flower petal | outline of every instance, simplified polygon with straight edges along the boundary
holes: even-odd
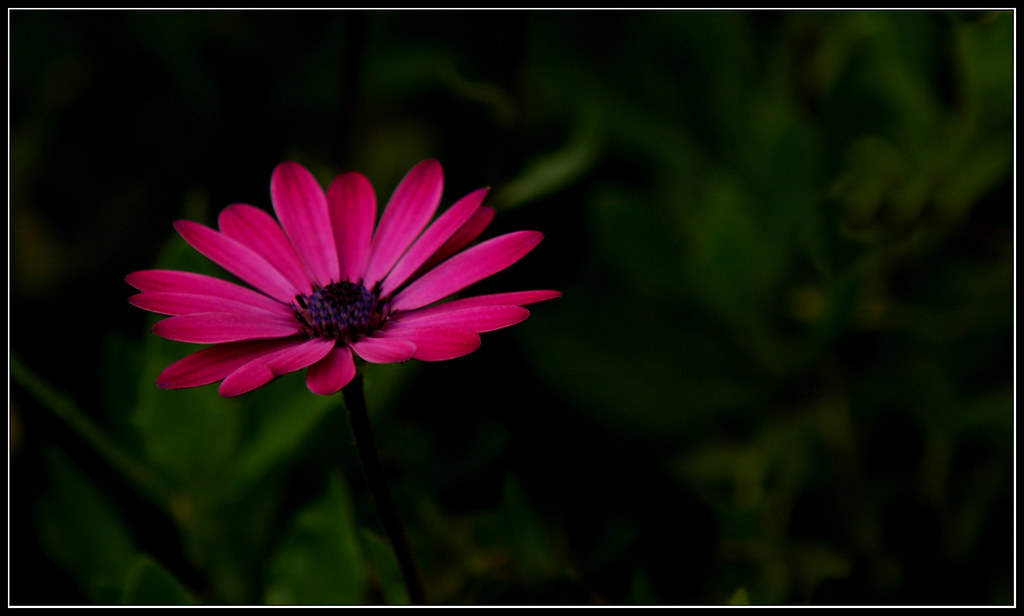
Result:
[[[459,253],[425,274],[396,295],[391,305],[394,310],[408,310],[421,307],[451,295],[476,282],[503,270],[520,259],[533,249],[544,237],[539,231],[519,231],[496,237]]]
[[[264,307],[210,295],[202,295],[191,293],[157,292],[144,292],[132,296],[128,298],[129,303],[141,309],[160,314],[169,315],[182,315],[200,313],[250,313],[260,315],[275,315],[287,317],[291,314],[290,310],[282,304],[274,302],[275,309],[269,310]]]
[[[479,208],[488,190],[480,189],[464,197],[454,204],[429,226],[402,257],[383,281],[381,292],[382,296],[388,296],[405,282],[439,250],[466,223]]]
[[[479,348],[481,340],[478,334],[461,328],[438,326],[419,327],[412,325],[402,325],[396,321],[392,326],[379,331],[382,336],[411,342],[416,346],[416,352],[411,358],[426,361],[440,361],[452,359],[465,355]]]
[[[406,361],[412,358],[417,349],[411,341],[383,337],[371,336],[362,338],[352,343],[353,350],[363,359],[372,363],[397,363]]]
[[[300,323],[293,317],[281,317],[266,315],[235,313],[201,313],[169,317],[156,323],[153,328],[154,333],[165,338],[182,342],[201,343],[219,343],[246,340],[289,337],[300,332]]]
[[[523,321],[530,315],[529,310],[520,306],[510,305],[489,305],[430,312],[425,314],[420,311],[412,311],[395,318],[393,322],[411,326],[446,326],[469,330],[478,333],[492,331],[513,325]]]
[[[218,390],[222,396],[231,397],[246,393],[268,383],[276,377],[310,366],[328,354],[335,345],[334,339],[312,338],[284,349],[276,353],[262,356],[247,363],[238,368],[225,377]]]
[[[218,226],[223,234],[240,242],[258,253],[288,279],[297,290],[308,295],[312,290],[312,280],[285,234],[271,215],[263,210],[247,204],[233,204],[222,211],[218,217]]]
[[[322,285],[338,280],[338,261],[325,194],[317,181],[309,171],[296,162],[283,162],[275,168],[271,182],[271,196],[275,213],[297,254],[316,281]]]
[[[242,280],[280,301],[287,303],[293,300],[298,291],[280,272],[255,251],[234,239],[198,223],[181,219],[173,224],[181,236],[199,252]]]
[[[331,395],[339,391],[353,379],[356,373],[356,369],[351,350],[347,345],[336,345],[326,356],[316,363],[310,366],[307,372],[307,387],[314,393],[321,395]]]
[[[376,217],[376,197],[371,184],[363,175],[356,172],[351,172],[337,176],[329,186],[327,196],[330,219],[339,260],[339,280],[358,282],[364,270],[369,253]]]
[[[412,312],[401,314],[408,314],[425,315],[480,306],[486,306],[507,305],[522,306],[562,296],[562,292],[552,290],[533,290],[490,294],[462,298],[427,307],[419,308]]]
[[[157,378],[157,385],[162,388],[173,389],[206,385],[220,380],[241,366],[259,357],[269,354],[275,354],[286,347],[301,343],[301,338],[288,339],[245,341],[221,344],[206,348],[185,357],[167,367]]]
[[[431,159],[422,162],[409,171],[394,192],[386,207],[373,239],[364,277],[364,286],[370,288],[383,279],[433,216],[440,202],[443,186],[443,176],[440,163]]]
[[[197,273],[168,270],[143,270],[129,274],[126,278],[126,282],[143,292],[156,292],[189,293],[200,295],[209,295],[245,303],[271,311],[277,311],[286,305],[261,293],[225,280]]]
[[[420,269],[416,277],[420,274],[431,269],[473,242],[487,227],[492,221],[496,213],[495,209],[489,206],[482,206],[475,211],[471,217]]]

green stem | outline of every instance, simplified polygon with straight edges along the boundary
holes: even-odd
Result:
[[[411,603],[422,605],[427,603],[420,576],[408,541],[387,487],[371,428],[366,407],[361,373],[357,373],[354,379],[343,388],[342,392],[353,434],[369,489],[384,528],[389,538],[408,592]]]

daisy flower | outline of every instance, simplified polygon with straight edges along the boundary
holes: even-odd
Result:
[[[559,291],[532,290],[449,299],[469,286],[514,264],[539,244],[543,234],[532,230],[508,233],[470,246],[495,216],[493,208],[483,205],[486,188],[467,194],[432,221],[442,198],[442,166],[434,159],[416,164],[395,190],[377,224],[377,201],[370,182],[357,171],[338,175],[324,192],[312,174],[297,162],[283,162],[275,168],[271,181],[271,198],[276,217],[248,204],[233,204],[219,213],[217,230],[192,221],[176,221],[175,229],[193,248],[249,286],[195,273],[166,270],[144,270],[127,275],[126,281],[140,292],[128,299],[134,306],[169,317],[155,323],[154,333],[170,340],[211,345],[168,366],[156,380],[162,388],[186,388],[221,382],[218,391],[223,396],[237,396],[262,386],[281,375],[307,368],[306,381],[311,392],[326,395],[338,392],[356,377],[356,357],[371,363],[448,360],[468,354],[481,346],[480,334],[517,324],[530,315],[524,305],[561,296]]]

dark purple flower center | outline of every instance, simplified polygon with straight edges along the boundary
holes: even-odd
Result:
[[[308,335],[336,339],[351,342],[361,335],[369,333],[379,325],[382,319],[383,305],[378,296],[361,285],[346,281],[332,283],[325,287],[316,287],[310,296],[300,295],[296,296],[295,314],[306,327]]]

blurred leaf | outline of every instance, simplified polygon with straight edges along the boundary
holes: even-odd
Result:
[[[314,396],[303,387],[296,396],[287,399],[285,403],[263,405],[257,419],[258,423],[253,432],[240,446],[240,450],[236,459],[236,489],[243,489],[249,486],[262,475],[280,466],[314,430],[323,418],[336,406],[340,406],[340,395],[337,399],[321,396]]]
[[[520,334],[545,383],[595,420],[625,438],[638,438],[677,444],[698,434],[701,426],[741,410],[743,403],[757,397],[766,383],[765,377],[754,372],[750,363],[737,361],[741,353],[732,341],[710,326],[704,313],[680,307],[675,310],[619,294],[609,284],[600,293],[591,288],[564,289],[565,296],[531,317],[531,326]],[[594,297],[603,297],[601,302],[589,301]]]
[[[517,572],[528,588],[539,588],[544,583],[559,579],[567,569],[566,547],[563,537],[551,531],[550,526],[528,499],[518,481],[510,475],[505,482],[500,509],[500,522],[505,531],[504,541],[515,556]]]
[[[464,100],[478,103],[491,109],[495,123],[502,126],[508,126],[513,122],[516,112],[515,102],[507,91],[498,84],[468,79],[459,72],[453,62],[439,62],[437,67],[438,79],[449,87],[454,95]]]
[[[890,190],[905,175],[905,164],[901,155],[889,141],[878,137],[864,137],[856,141],[848,150],[847,169],[832,187],[832,195],[842,200],[846,222],[856,228],[868,225],[879,215]]]
[[[307,507],[297,515],[281,546],[270,560],[269,579],[264,600],[272,604],[315,605],[332,605],[359,604],[365,602],[364,583],[365,578],[352,506],[347,490],[339,479],[333,479],[321,499]]]
[[[711,308],[735,324],[755,324],[764,317],[763,306],[770,305],[771,294],[782,285],[791,256],[791,236],[786,229],[778,229],[776,223],[756,202],[757,197],[744,190],[742,183],[729,176],[710,177],[705,181],[703,202],[692,207],[692,225],[687,231],[687,248],[686,261],[689,277],[684,282],[693,295],[711,304]]]
[[[820,585],[832,579],[843,578],[849,576],[853,567],[853,560],[850,555],[829,545],[794,542],[790,549],[789,559],[793,568],[793,579],[792,584],[794,592],[797,596],[810,597]]]
[[[375,572],[375,580],[383,596],[384,602],[391,605],[409,605],[410,599],[398,563],[393,550],[387,540],[369,529],[363,528],[361,532],[362,538]]]
[[[590,204],[591,231],[595,248],[608,266],[607,277],[614,277],[617,284],[650,297],[677,298],[683,291],[680,284],[687,251],[680,211],[686,208],[678,202],[636,187],[606,182],[595,193]]]
[[[728,509],[760,510],[771,504],[772,499],[779,499],[780,511],[787,511],[792,501],[791,486],[807,484],[807,477],[792,477],[794,473],[813,476],[818,473],[809,462],[817,456],[819,448],[819,414],[816,408],[800,413],[794,413],[782,418],[761,420],[759,433],[741,441],[731,442],[720,438],[709,444],[692,448],[673,462],[672,467],[686,483],[707,499],[710,504],[720,511]],[[773,524],[785,525],[785,519],[772,519]]]
[[[969,210],[1004,180],[1011,168],[1013,156],[1012,136],[1008,133],[977,141],[967,146],[967,150],[961,153],[955,164],[946,170],[935,189],[936,210],[935,214],[939,221],[946,224],[960,222]]]
[[[495,194],[494,200],[510,208],[547,196],[570,185],[586,173],[597,159],[600,149],[603,122],[594,110],[582,113],[564,146],[557,151],[536,157],[527,163],[525,168],[517,177],[506,182]]]
[[[632,576],[628,596],[628,603],[631,605],[656,605],[664,602],[659,598],[656,590],[642,570],[636,569]]]
[[[142,460],[136,458],[123,448],[120,443],[111,438],[87,417],[73,399],[56,390],[26,367],[15,353],[10,354],[10,370],[13,381],[26,388],[45,407],[73,430],[110,464],[138,487],[142,493],[160,508],[167,508],[169,498],[169,488],[156,476],[153,469],[145,465]]]
[[[175,577],[157,562],[146,556],[140,556],[135,559],[128,573],[120,603],[124,605],[188,605],[196,603],[188,592],[178,581]]]
[[[126,575],[138,553],[121,517],[105,495],[101,492],[62,453],[49,448],[44,454],[49,486],[45,494],[38,504],[37,521],[42,543],[48,554],[76,580],[85,594],[94,603],[116,603]]]
[[[746,587],[739,587],[732,595],[727,602],[728,605],[751,605]]]
[[[898,236],[921,224],[938,222],[947,225],[958,222],[979,199],[994,189],[1006,176],[1012,157],[1011,65],[1010,20],[1001,15],[976,23],[948,23],[943,19],[921,19],[909,14],[882,13],[858,14],[858,19],[871,24],[855,38],[869,61],[851,55],[847,60],[850,73],[836,92],[851,102],[862,104],[861,117],[873,117],[863,112],[865,101],[872,100],[879,106],[875,110],[882,119],[850,136],[847,167],[833,187],[833,195],[843,200],[847,222],[865,239]],[[935,78],[934,58],[937,48],[950,53],[944,83]]]
[[[101,348],[99,362],[101,385],[101,392],[104,396],[104,408],[108,425],[113,429],[125,431],[117,435],[120,443],[137,437],[126,430],[129,426],[128,419],[133,411],[138,393],[136,388],[125,385],[138,382],[142,361],[142,353],[140,341],[137,337],[130,338],[122,334],[111,332],[104,336]]]
[[[367,406],[371,418],[391,412],[394,406],[418,373],[422,368],[422,364],[418,362],[407,362],[390,364],[365,364],[362,368],[364,375],[364,383]]]
[[[1014,60],[1015,16],[1012,11],[992,11],[982,19],[971,22],[963,21],[953,24],[953,50],[955,54],[957,77],[963,81],[958,93],[969,119],[977,126],[980,135],[988,135],[993,130],[1005,133],[1011,126],[1014,104]]]

